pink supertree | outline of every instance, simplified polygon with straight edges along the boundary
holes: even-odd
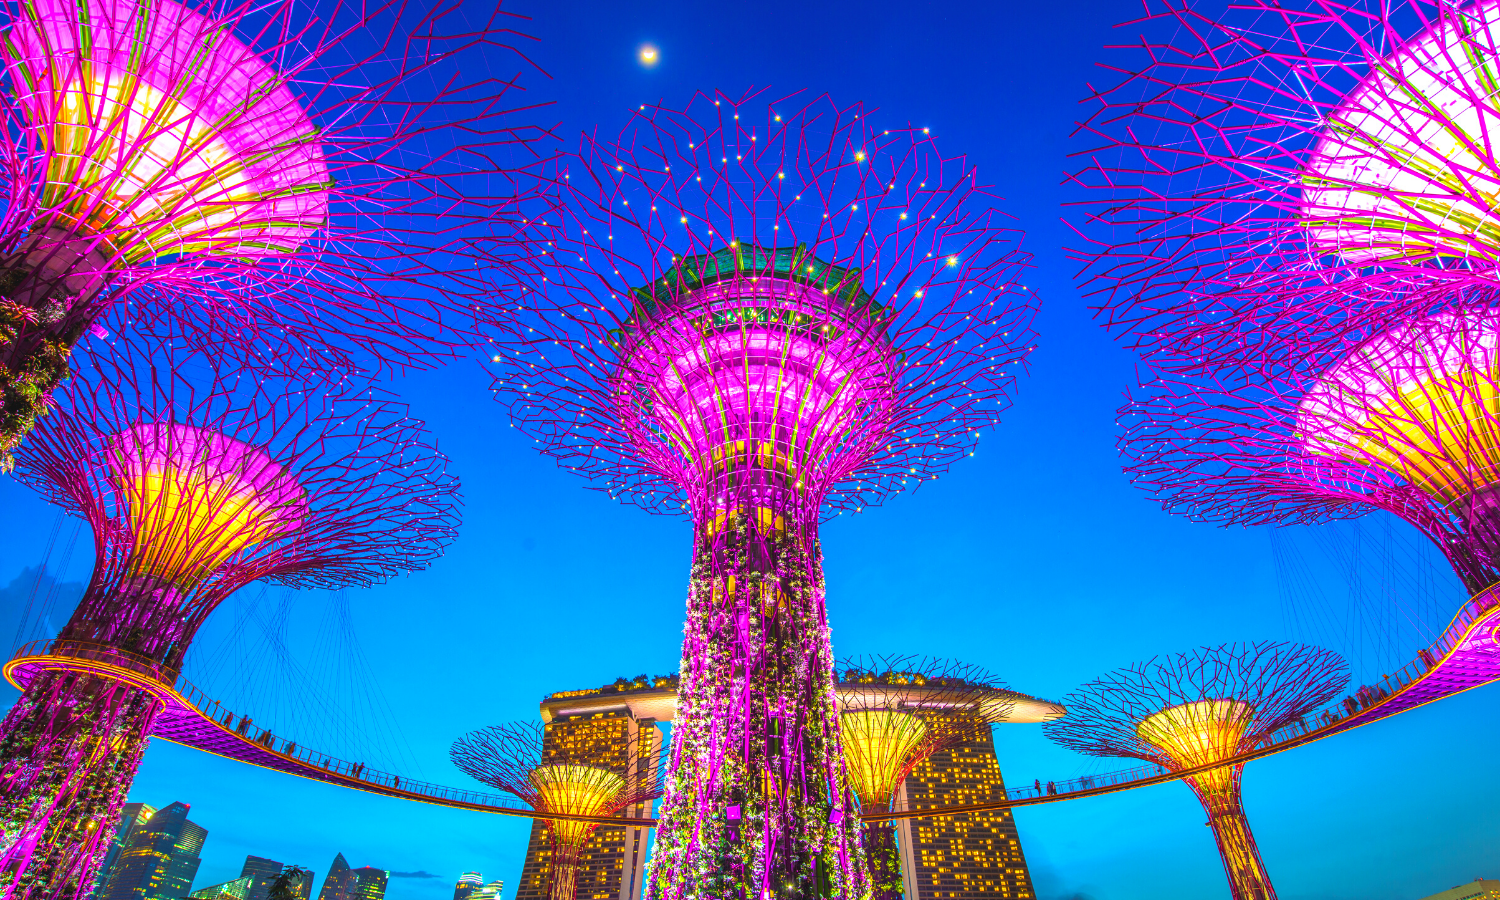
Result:
[[[59,403],[18,452],[17,477],[93,529],[95,556],[93,576],[74,613],[51,645],[48,671],[33,678],[0,727],[0,887],[8,898],[82,897],[88,893],[163,700],[153,688],[175,683],[186,650],[201,624],[229,594],[256,580],[305,589],[371,585],[426,566],[453,537],[457,522],[456,484],[420,422],[408,418],[404,407],[370,389],[342,393],[263,373],[226,374],[200,353],[119,346],[95,355],[57,391]]]
[[[591,137],[554,167],[559,203],[530,221],[538,269],[505,337],[496,339],[497,396],[539,448],[618,499],[692,519],[693,544],[679,700],[668,780],[647,889],[651,898],[862,897],[869,889],[840,746],[818,534],[820,522],[923,484],[972,451],[982,429],[996,424],[1031,342],[1032,296],[1016,281],[1028,263],[1013,229],[964,157],[944,157],[924,128],[880,126],[864,107],[754,92],[738,97],[700,92],[683,110],[643,106],[614,140]]]
[[[1136,758],[1175,771],[1202,767],[1250,751],[1278,729],[1308,715],[1338,694],[1349,681],[1349,667],[1337,653],[1306,645],[1268,642],[1209,647],[1152,659],[1097,678],[1062,700],[1069,713],[1042,726],[1051,739],[1079,752],[1096,756]],[[1184,779],[1200,800],[1208,817],[1234,900],[1275,900],[1275,894],[1246,817],[1241,798],[1242,761],[1201,772]]]
[[[1188,372],[1283,355],[1288,347],[1325,349],[1439,312],[1457,295],[1500,288],[1500,226],[1493,215],[1500,184],[1500,154],[1490,137],[1500,125],[1494,87],[1500,74],[1500,2],[1263,0],[1212,7],[1187,0],[1149,0],[1143,16],[1120,27],[1130,36],[1109,56],[1107,83],[1090,97],[1091,113],[1079,128],[1090,145],[1071,179],[1083,188],[1076,219],[1083,283],[1103,307],[1101,316],[1157,366]]]
[[[1473,595],[1500,581],[1500,313],[1490,290],[1450,293],[1446,311],[1401,322],[1385,332],[1335,346],[1325,341],[1317,351],[1284,340],[1286,362],[1259,365],[1256,371],[1174,375],[1162,371],[1120,410],[1126,471],[1169,510],[1203,521],[1242,524],[1315,522],[1385,510],[1416,526],[1444,552],[1457,575]]]
[[[487,316],[475,304],[474,268],[486,243],[506,240],[508,211],[517,200],[508,174],[536,135],[505,105],[519,70],[529,65],[504,44],[514,36],[498,6],[478,21],[463,21],[455,6],[404,0],[370,3],[233,0],[6,0],[0,7],[0,195],[0,469],[42,412],[51,391],[67,374],[71,350],[110,307],[123,307],[122,327],[173,320],[218,354],[252,366],[295,355],[307,373],[414,364],[474,343]]]

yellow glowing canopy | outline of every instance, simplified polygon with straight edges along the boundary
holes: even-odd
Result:
[[[150,575],[188,588],[210,575],[238,552],[296,529],[307,514],[307,500],[299,484],[264,451],[205,429],[170,422],[139,425],[115,435],[109,448],[113,477],[124,500],[133,548],[129,563],[131,575]]]
[[[919,760],[915,758],[929,732],[929,725],[920,717],[910,712],[886,709],[848,710],[840,713],[840,727],[850,781],[863,806],[881,805],[889,802],[901,779],[910,766]]]
[[[531,770],[530,779],[536,791],[538,811],[570,815],[607,816],[615,812],[627,784],[622,776],[601,767],[570,764],[541,765]],[[554,838],[566,845],[581,845],[596,826],[591,823],[563,820],[551,820]]]
[[[1136,732],[1139,739],[1160,751],[1169,769],[1176,770],[1192,768],[1233,757],[1253,716],[1253,709],[1243,701],[1228,699],[1194,701],[1169,707],[1147,717],[1137,725]],[[1200,783],[1226,781],[1232,774],[1226,769],[1212,771],[1196,778]]]
[[[1447,503],[1461,500],[1477,489],[1500,482],[1500,321],[1494,314],[1462,314],[1450,312],[1395,330],[1366,342],[1328,370],[1298,406],[1297,432],[1310,452],[1342,456],[1358,462],[1374,462]]]

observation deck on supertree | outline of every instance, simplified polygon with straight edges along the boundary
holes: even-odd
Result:
[[[902,782],[916,766],[936,753],[985,735],[992,724],[1010,720],[1015,707],[1015,697],[990,673],[970,665],[949,660],[905,656],[841,658],[836,665],[839,724],[850,786],[859,799],[861,815],[890,812]],[[871,874],[874,900],[899,900],[903,893],[901,856],[896,841],[896,826],[892,820],[863,820],[863,844]]]
[[[95,565],[90,584],[53,646],[54,665],[31,679],[0,727],[0,886],[9,898],[80,897],[87,895],[164,699],[152,684],[172,685],[198,627],[229,594],[256,580],[305,589],[371,585],[426,566],[454,536],[457,520],[456,485],[420,423],[408,418],[404,407],[371,390],[340,392],[258,373],[215,371],[209,359],[187,350],[145,352],[129,346],[96,356],[57,391],[60,401],[18,452],[18,477],[65,511],[88,522],[94,536]],[[148,683],[131,673],[156,672]]]
[[[600,766],[597,748],[548,739],[549,724],[515,722],[474,731],[454,743],[449,751],[453,763],[476,780],[514,795],[539,812],[565,815],[602,817],[613,816],[632,805],[661,797],[665,769],[655,728],[647,731],[654,746],[636,746],[639,739],[628,739],[620,757],[627,761],[621,766]],[[597,823],[567,819],[546,819],[551,852],[551,880],[547,891],[551,900],[575,900],[581,855]]]
[[[1108,59],[1111,83],[1089,98],[1096,108],[1080,129],[1095,146],[1077,155],[1089,161],[1071,179],[1084,188],[1076,223],[1083,280],[1103,308],[1101,316],[1158,367],[1182,371],[1254,365],[1311,347],[1318,350],[1378,334],[1437,313],[1456,298],[1489,306],[1500,302],[1500,228],[1495,221],[1500,162],[1490,136],[1500,124],[1493,86],[1500,75],[1500,1],[1355,0],[1334,4],[1305,0],[1235,4],[1217,20],[1194,2],[1148,3],[1147,14],[1121,27],[1131,35]]]
[[[476,254],[505,236],[516,194],[501,158],[537,136],[504,103],[517,74],[491,74],[491,66],[530,67],[518,54],[512,63],[496,52],[512,36],[499,9],[469,23],[451,6],[403,3],[373,6],[337,0],[313,4],[152,0],[8,0],[0,6],[8,53],[0,64],[0,157],[6,193],[0,220],[0,469],[41,414],[52,389],[67,375],[71,351],[109,308],[120,307],[119,328],[168,321],[220,355],[257,368],[296,356],[304,371],[340,377],[345,369],[411,365],[479,343],[486,314],[473,301]]]
[[[817,529],[821,521],[931,480],[974,447],[980,431],[996,423],[1031,342],[1032,296],[1016,281],[1028,263],[1013,229],[964,157],[943,157],[926,129],[878,126],[863,107],[755,92],[738,98],[701,92],[682,110],[643,106],[614,141],[591,137],[555,165],[558,203],[530,220],[536,270],[506,335],[496,338],[497,396],[539,448],[620,500],[692,518],[694,543],[678,713],[662,814],[647,890],[650,898],[863,896],[867,885],[839,741]]]
[[[1137,758],[1176,771],[1197,767],[1250,750],[1279,729],[1308,715],[1338,694],[1350,679],[1347,664],[1335,653],[1306,645],[1270,642],[1209,647],[1153,659],[1100,677],[1063,699],[1069,715],[1043,725],[1048,737],[1081,753],[1097,756]],[[1241,801],[1242,762],[1184,778],[1207,812],[1234,900],[1274,900],[1275,895],[1246,818]]]

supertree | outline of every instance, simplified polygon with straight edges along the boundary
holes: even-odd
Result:
[[[236,0],[7,0],[0,8],[0,184],[0,469],[46,407],[49,392],[67,375],[71,350],[110,307],[123,307],[122,328],[165,321],[196,330],[199,342],[251,366],[296,355],[307,372],[416,364],[478,341],[486,313],[476,308],[473,269],[485,244],[504,240],[515,191],[506,176],[535,136],[504,103],[518,73],[490,74],[491,69],[529,64],[501,56],[512,34],[498,6],[479,21],[463,21],[455,5],[391,0],[375,3]]]
[[[1014,706],[1013,698],[995,676],[975,666],[950,660],[906,655],[853,657],[839,660],[835,667],[839,705],[839,724],[851,788],[858,798],[862,815],[889,813],[902,782],[916,766],[938,752],[981,737],[995,723],[1007,720]],[[899,900],[903,894],[902,870],[894,823],[889,820],[870,819],[863,822],[863,845],[870,869],[874,900]]]
[[[1043,725],[1052,740],[1087,755],[1141,759],[1175,772],[1200,767],[1247,752],[1280,727],[1304,717],[1334,697],[1349,681],[1348,665],[1336,653],[1303,644],[1264,642],[1208,647],[1160,657],[1101,676],[1063,699],[1069,715]],[[1243,761],[1211,769],[1185,778],[1208,815],[1234,900],[1274,900],[1275,895],[1240,802]]]
[[[1031,342],[1033,298],[1016,280],[1028,263],[1014,231],[964,157],[943,157],[925,128],[883,128],[863,107],[752,92],[740,97],[700,92],[683,110],[642,106],[614,141],[591,136],[553,168],[559,202],[530,221],[536,268],[506,336],[496,338],[497,391],[515,423],[544,450],[615,497],[651,510],[691,516],[693,541],[679,702],[666,792],[646,891],[651,898],[861,896],[868,890],[839,742],[818,533],[819,522],[929,481],[975,447],[980,430],[996,423]]]
[[[426,566],[454,536],[457,520],[456,485],[420,423],[407,417],[405,407],[370,389],[342,393],[273,375],[215,370],[204,356],[184,349],[135,352],[117,346],[110,354],[95,354],[58,392],[60,402],[18,453],[17,477],[52,502],[88,523],[94,535],[95,567],[84,596],[48,651],[57,665],[33,678],[0,727],[0,887],[9,898],[76,897],[87,895],[164,699],[152,686],[174,683],[194,634],[225,597],[253,581],[272,582],[299,589],[372,585]]]
[[[1142,388],[1120,412],[1127,472],[1169,510],[1198,520],[1228,524],[1312,523],[1384,510],[1415,526],[1440,548],[1472,596],[1500,581],[1500,312],[1485,296],[1471,303],[1466,294],[1449,301],[1449,310],[1403,323],[1382,334],[1316,350],[1287,343],[1286,362],[1262,366],[1254,373],[1164,374]]]
[[[1091,144],[1072,180],[1081,187],[1078,255],[1105,320],[1160,367],[1187,372],[1280,357],[1291,349],[1336,347],[1438,314],[1457,297],[1493,303],[1500,284],[1500,228],[1493,223],[1500,159],[1488,136],[1500,123],[1494,88],[1500,69],[1500,2],[1260,0],[1223,6],[1180,0],[1152,1],[1141,18],[1125,24],[1134,39],[1110,57],[1108,83],[1089,98],[1095,109],[1080,128]]]
[[[665,769],[659,734],[653,727],[622,741],[622,746],[602,748],[588,741],[562,739],[552,734],[553,724],[515,722],[474,731],[452,744],[449,756],[458,767],[477,780],[518,797],[539,813],[563,816],[612,817],[631,805],[661,797]],[[551,871],[548,895],[552,900],[574,900],[581,857],[598,823],[575,819],[546,818]]]

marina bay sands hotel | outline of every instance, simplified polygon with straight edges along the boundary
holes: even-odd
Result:
[[[902,855],[905,900],[983,900],[1036,897],[1011,810],[990,812],[898,820],[898,840]],[[631,752],[639,753],[645,766],[657,757],[664,736],[659,726],[674,720],[678,677],[674,675],[551,694],[540,705],[540,715],[548,727],[546,741],[565,743],[573,753],[583,750],[602,767],[625,769]],[[985,802],[1005,798],[1005,786],[988,729],[980,737],[934,755],[918,765],[906,779],[897,798],[897,808],[918,809]],[[596,830],[585,852],[577,883],[577,900],[635,900],[641,896],[648,854],[649,829],[604,825]],[[551,855],[542,820],[534,821],[516,900],[546,900]],[[1008,722],[1039,722],[1062,712],[1057,705],[1007,690],[1007,697],[1014,705]],[[643,803],[622,812],[624,818],[643,818],[651,816],[651,803]]]

